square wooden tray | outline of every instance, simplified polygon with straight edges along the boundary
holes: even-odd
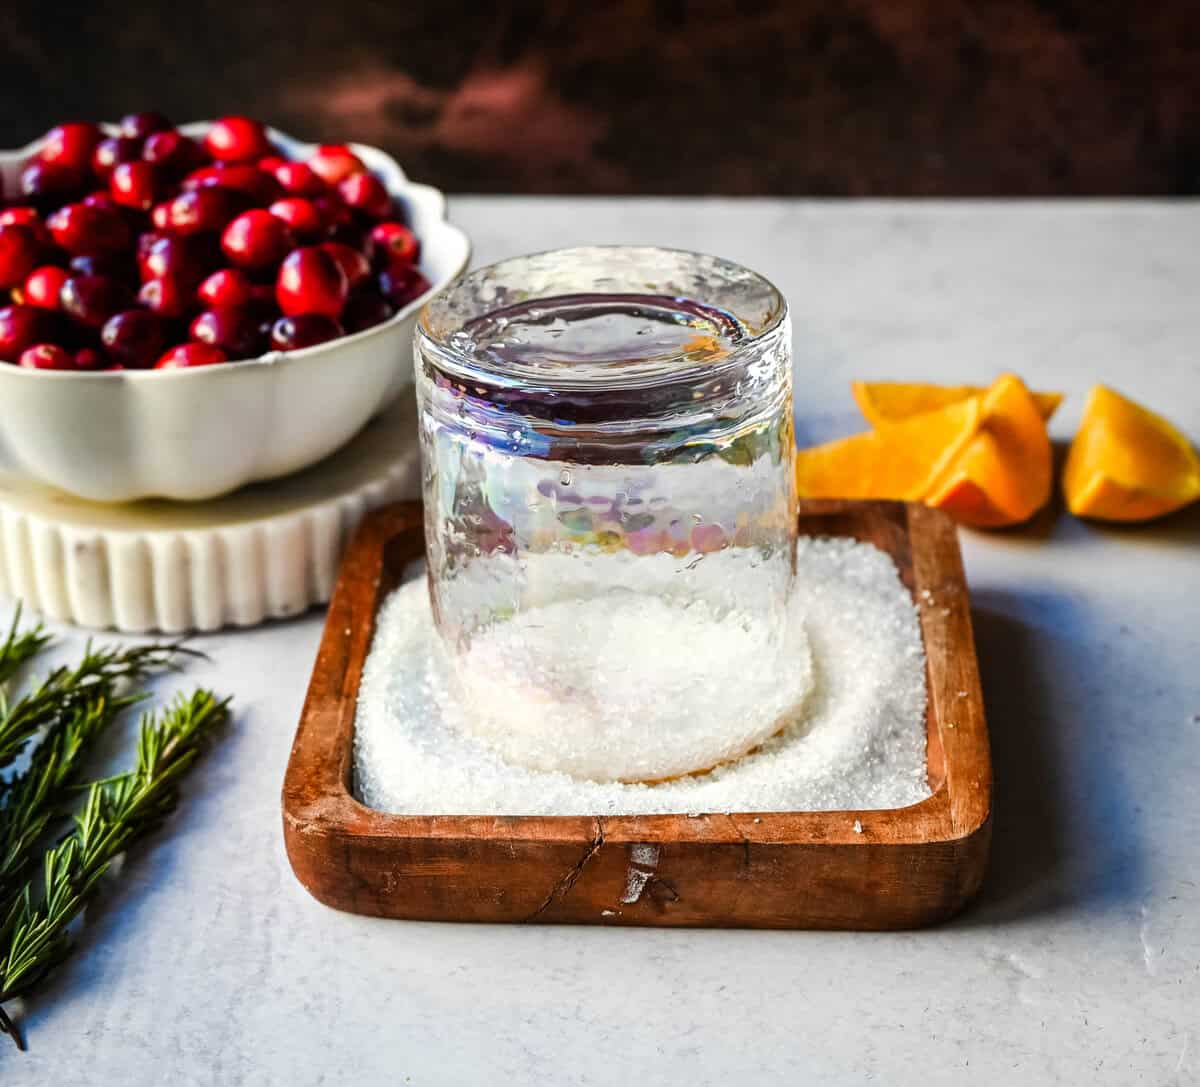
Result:
[[[402,503],[366,517],[343,562],[286,773],[282,799],[286,849],[296,875],[317,899],[341,910],[397,918],[456,921],[855,929],[908,928],[951,917],[973,896],[983,877],[990,835],[991,767],[966,587],[954,524],[939,511],[902,503],[808,502],[801,507],[800,532],[867,540],[889,553],[917,603],[928,662],[927,762],[933,796],[911,808],[861,811],[578,817],[392,815],[366,808],[351,793],[352,742],[358,686],[380,606],[407,564],[424,553],[420,504]]]

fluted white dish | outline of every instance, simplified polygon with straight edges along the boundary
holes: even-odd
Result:
[[[96,502],[123,502],[152,497],[191,501],[210,499],[251,483],[285,476],[315,464],[347,443],[368,421],[386,408],[412,379],[412,343],[416,314],[429,297],[455,279],[469,263],[470,245],[465,234],[446,220],[445,195],[430,186],[410,182],[396,161],[376,147],[349,145],[403,206],[422,245],[421,268],[432,288],[380,325],[333,341],[288,353],[272,352],[253,360],[187,370],[80,373],[29,370],[0,363],[0,469]],[[5,192],[15,191],[21,166],[39,148],[38,141],[18,150],[0,152]],[[273,129],[269,136],[292,158],[305,158],[316,149]],[[202,136],[209,121],[179,126],[186,135]]]

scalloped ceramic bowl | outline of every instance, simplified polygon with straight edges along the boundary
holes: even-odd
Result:
[[[470,245],[464,233],[446,221],[444,195],[434,188],[410,182],[394,159],[376,148],[349,144],[403,206],[422,245],[421,269],[431,283],[431,290],[376,327],[307,349],[192,370],[95,373],[32,371],[0,363],[0,470],[37,480],[79,497],[107,503],[154,497],[191,501],[216,497],[253,482],[286,476],[320,461],[344,445],[412,380],[412,344],[416,314],[431,295],[453,281],[468,264]],[[40,140],[20,150],[0,152],[5,191],[14,191],[22,164],[39,147]],[[315,149],[271,128],[270,137],[292,157],[305,157]],[[187,135],[203,134],[209,121],[179,126]]]

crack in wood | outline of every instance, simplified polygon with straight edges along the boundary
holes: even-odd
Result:
[[[525,919],[525,923],[535,922],[556,900],[560,900],[568,894],[582,874],[584,868],[605,843],[603,822],[598,816],[595,820],[595,834],[578,862],[569,869],[555,884],[548,895],[535,911]]]

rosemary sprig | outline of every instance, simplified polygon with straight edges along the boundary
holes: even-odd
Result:
[[[208,739],[228,718],[228,700],[219,700],[209,691],[199,690],[178,700],[160,717],[145,715],[140,725],[136,766],[129,772],[92,784],[82,811],[76,816],[73,831],[45,855],[40,889],[33,880],[25,884],[0,922],[0,1005],[28,992],[68,955],[73,945],[69,925],[86,904],[113,860],[157,826],[178,800],[178,779],[190,767]],[[0,1028],[21,1044],[14,1025],[0,1006]]]
[[[153,672],[175,668],[179,655],[198,655],[179,643],[158,644],[130,647],[102,647],[96,650],[89,641],[81,664],[72,670],[64,666],[53,671],[31,692],[11,704],[0,689],[0,770],[12,763],[30,741],[45,729],[60,725],[82,706],[99,697],[111,698],[121,684],[136,684]],[[17,646],[31,635],[15,638],[15,628],[4,648]],[[13,649],[12,653],[19,655],[25,649]]]
[[[41,652],[53,639],[44,630],[40,623],[30,631],[18,634],[22,609],[18,603],[6,639],[0,646],[0,689],[8,682],[24,662]]]

